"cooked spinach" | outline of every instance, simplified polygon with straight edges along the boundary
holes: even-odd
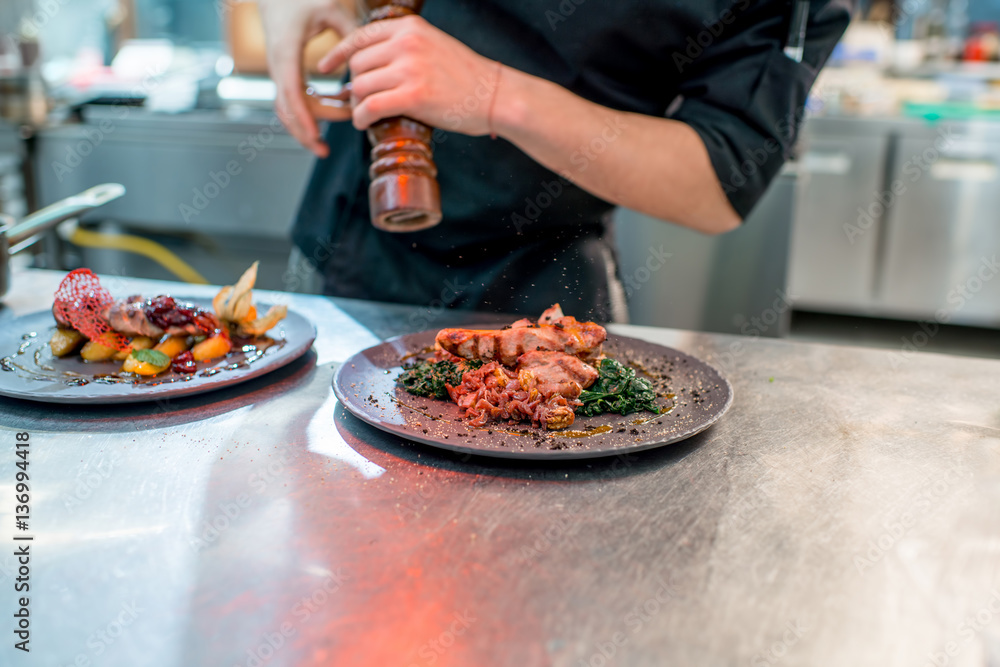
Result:
[[[450,399],[445,384],[456,386],[460,384],[465,370],[481,368],[483,361],[471,360],[458,365],[450,361],[420,361],[403,366],[403,373],[396,379],[396,384],[411,394],[443,400]]]
[[[625,415],[646,410],[658,414],[661,409],[654,404],[657,396],[648,380],[636,377],[634,368],[624,366],[616,360],[605,358],[598,367],[599,377],[589,389],[582,392],[579,399],[584,404],[576,408],[576,413],[585,416],[592,416],[604,413],[616,413]]]

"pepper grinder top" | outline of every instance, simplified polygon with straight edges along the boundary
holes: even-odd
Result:
[[[395,18],[411,14],[420,14],[425,0],[362,0],[361,3],[366,21],[371,22],[388,18]]]

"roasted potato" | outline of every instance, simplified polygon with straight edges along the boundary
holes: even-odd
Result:
[[[89,340],[83,347],[80,354],[83,359],[89,362],[96,362],[107,361],[113,359],[119,351],[114,345],[101,344],[103,340],[113,339],[114,333],[106,333],[95,339]]]
[[[154,342],[151,338],[144,336],[137,336],[130,339],[130,346],[128,349],[120,351],[115,355],[114,360],[125,360],[133,350],[148,349],[152,347]]]
[[[57,328],[50,340],[49,344],[53,354],[58,357],[66,356],[74,352],[86,339],[84,335],[75,329],[67,328]]]
[[[191,350],[195,361],[203,361],[224,356],[231,350],[232,344],[228,337],[221,334],[217,334],[202,341],[196,344]]]
[[[136,350],[129,354],[122,367],[122,372],[133,373],[146,376],[154,376],[168,369],[171,363],[171,358],[165,354],[159,351],[150,349],[144,350]]]
[[[162,352],[171,358],[175,357],[189,348],[188,340],[188,336],[184,335],[169,336],[162,339],[153,349]]]

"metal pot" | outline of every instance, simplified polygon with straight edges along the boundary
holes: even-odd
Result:
[[[77,217],[85,212],[111,202],[125,194],[125,186],[115,183],[109,183],[94,187],[74,196],[61,200],[26,217],[18,224],[9,216],[0,214],[0,299],[8,292],[10,281],[10,256],[29,247],[39,239],[41,234],[51,229],[63,221]]]

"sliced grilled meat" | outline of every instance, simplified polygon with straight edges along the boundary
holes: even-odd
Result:
[[[564,315],[557,304],[544,313],[538,324],[532,324],[526,320],[517,321],[511,328],[496,330],[444,329],[437,334],[436,347],[460,358],[496,361],[509,366],[514,365],[520,356],[531,351],[559,351],[587,361],[595,360],[601,356],[601,347],[607,336],[605,329],[594,322],[579,322],[573,317]]]
[[[215,315],[192,304],[177,302],[171,297],[162,295],[151,299],[143,299],[140,295],[118,300],[108,307],[105,318],[114,331],[127,336],[145,336],[156,338],[165,335],[210,335],[221,329],[221,325]]]
[[[107,320],[113,330],[127,336],[146,336],[156,339],[164,334],[164,330],[151,322],[145,312],[147,301],[140,296],[134,296],[127,299],[117,300],[109,306],[105,319]]]
[[[546,398],[556,394],[571,399],[577,399],[583,390],[589,387],[597,380],[599,373],[594,367],[579,359],[561,352],[541,351],[533,351],[520,356],[517,361],[517,374],[522,387],[530,392],[535,391]]]
[[[512,422],[529,421],[536,426],[540,425],[551,430],[564,428],[572,424],[575,417],[574,408],[579,402],[556,393],[544,398],[537,390],[524,388],[516,374],[493,361],[477,370],[471,370],[464,373],[462,381],[457,387],[446,387],[452,399],[464,411],[470,425],[481,427],[492,421],[508,420]]]
[[[581,404],[577,399],[584,388],[593,384],[599,374],[595,369],[579,359],[560,352],[545,352],[533,351],[519,357],[517,371],[513,372],[496,362],[489,363],[476,370],[466,371],[457,387],[447,386],[451,399],[462,408],[473,426],[482,426],[492,420],[528,421],[551,430],[564,429],[575,421],[574,407]]]

